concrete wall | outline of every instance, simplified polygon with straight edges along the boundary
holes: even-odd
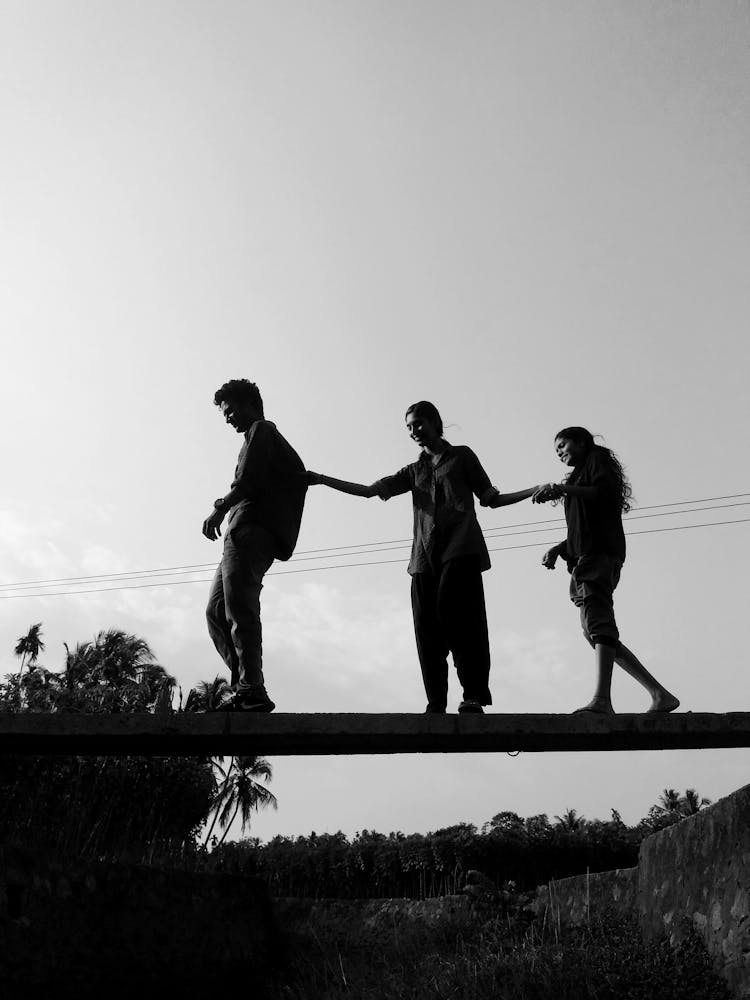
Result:
[[[643,930],[649,938],[666,933],[674,944],[681,939],[691,925],[699,930],[717,967],[738,997],[750,998],[750,786],[746,786],[697,814],[645,840],[641,848],[639,860],[638,913]]]
[[[619,918],[632,915],[635,911],[638,889],[638,868],[629,868],[562,879],[538,888],[533,906],[536,917],[549,922],[577,925],[585,924],[591,919]]]
[[[71,995],[113,997],[164,985],[173,989],[181,986],[216,985],[240,975],[250,986],[273,954],[276,938],[270,901],[264,883],[253,878],[78,861],[54,861],[23,850],[0,848],[0,994],[5,998],[44,995],[51,985],[64,983]]]
[[[750,786],[744,787],[699,813],[643,840],[637,868],[564,879],[539,888],[534,906],[537,915],[565,923],[582,924],[591,916],[627,916],[636,913],[647,940],[666,935],[674,945],[684,938],[692,926],[699,931],[719,973],[727,982],[735,997],[750,1000]]]
[[[438,927],[448,919],[470,919],[474,912],[474,904],[469,897],[460,894],[421,900],[401,899],[357,899],[345,900],[331,899],[317,900],[301,898],[274,898],[274,907],[279,923],[284,930],[304,924],[311,920],[318,922],[323,918],[345,923],[352,921],[365,930],[393,929],[401,924],[410,925],[420,923],[427,927]]]

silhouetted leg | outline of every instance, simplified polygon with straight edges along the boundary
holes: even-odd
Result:
[[[670,692],[649,672],[632,652],[620,642],[615,650],[615,663],[647,690],[652,695],[652,704],[648,712],[670,712],[679,707],[680,701]]]
[[[225,538],[222,572],[225,614],[237,660],[236,684],[237,690],[246,690],[259,697],[267,697],[262,666],[262,633],[260,603],[263,577],[273,562],[273,540],[264,529],[252,524],[228,529]]]
[[[490,653],[483,583],[478,556],[465,556],[453,559],[443,564],[438,593],[438,614],[451,651],[459,680],[462,686],[464,699],[477,701],[483,705],[490,705],[492,700],[488,685],[490,668]]]
[[[412,576],[411,595],[416,644],[427,700],[427,712],[444,712],[447,705],[448,683],[448,646],[441,627],[437,611],[438,587],[438,577],[431,573],[417,573]]]
[[[607,561],[607,557],[598,557],[598,570],[592,573],[590,566],[584,566],[582,573],[576,566],[571,582],[571,597],[580,608],[582,625],[585,638],[596,651],[598,681],[596,693],[589,710],[611,711],[611,667],[610,659],[646,689],[653,699],[648,712],[670,712],[679,707],[680,701],[654,677],[637,658],[634,653],[619,640],[619,632],[615,622],[612,593],[619,580],[619,562],[613,568]],[[614,649],[611,655],[607,647]],[[607,682],[607,671],[610,677]]]
[[[232,685],[237,685],[239,662],[231,634],[231,626],[226,617],[222,568],[221,563],[217,569],[210,591],[206,612],[207,623],[209,634],[219,654],[229,670]]]
[[[613,714],[613,709],[611,701],[611,683],[614,661],[615,646],[602,643],[594,643],[597,680],[594,696],[588,704],[576,710],[575,713],[588,711],[603,714]]]
[[[611,698],[611,681],[616,649],[619,644],[619,634],[614,615],[613,592],[619,580],[621,563],[617,558],[602,554],[581,558],[571,574],[570,593],[571,598],[580,611],[581,623],[584,635],[595,651],[596,685],[594,696],[590,702],[577,711],[590,711],[606,714],[613,713]]]

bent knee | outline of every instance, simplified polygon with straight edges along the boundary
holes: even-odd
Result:
[[[211,598],[208,602],[205,611],[206,618],[209,623],[213,623],[221,621],[224,619],[223,607],[223,599],[217,598]]]

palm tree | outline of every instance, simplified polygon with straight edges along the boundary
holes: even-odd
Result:
[[[27,634],[19,638],[14,650],[15,655],[21,657],[21,666],[18,675],[18,680],[20,681],[27,658],[30,668],[36,663],[39,653],[44,651],[45,645],[41,638],[41,634],[42,623],[40,622],[31,626]]]
[[[119,686],[128,681],[136,682],[145,669],[155,663],[155,657],[148,644],[145,640],[116,629],[108,629],[99,632],[93,642],[78,644],[73,654],[69,654],[66,665],[66,671],[73,683],[82,683],[87,686],[104,683]]]
[[[217,710],[226,698],[226,694],[230,686],[228,680],[218,675],[210,682],[199,680],[195,688],[191,689],[186,700],[184,710],[196,712]]]
[[[558,826],[567,831],[572,832],[580,829],[586,822],[585,817],[578,814],[576,810],[572,808],[568,808],[561,816],[555,816]]]
[[[668,788],[663,790],[658,803],[657,808],[663,812],[670,813],[674,813],[679,812],[682,798],[677,790],[672,788]]]
[[[258,781],[259,777],[270,782],[272,775],[272,767],[265,759],[252,756],[231,757],[230,766],[225,771],[217,761],[213,761],[223,778],[213,805],[214,816],[204,842],[204,846],[208,844],[217,821],[224,832],[217,846],[223,843],[234,820],[240,815],[242,833],[249,824],[252,812],[270,805],[277,809],[277,799],[266,786]]]
[[[110,710],[131,710],[154,708],[169,708],[175,681],[156,661],[153,653],[146,640],[116,629],[99,631],[94,640],[78,644],[73,652],[66,646],[66,661],[63,678],[67,689],[81,689],[89,691],[101,702],[100,709],[106,703]]]
[[[168,674],[163,667],[155,663],[150,663],[139,670],[136,695],[138,703],[153,707],[157,713],[168,713],[171,708],[173,693],[177,683],[174,677]]]
[[[680,802],[679,811],[685,816],[695,815],[702,808],[711,804],[711,800],[704,797],[700,797],[696,789],[688,788]]]

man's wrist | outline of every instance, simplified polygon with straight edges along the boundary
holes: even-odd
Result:
[[[223,513],[226,509],[226,501],[224,497],[216,499],[213,505],[215,510]]]

